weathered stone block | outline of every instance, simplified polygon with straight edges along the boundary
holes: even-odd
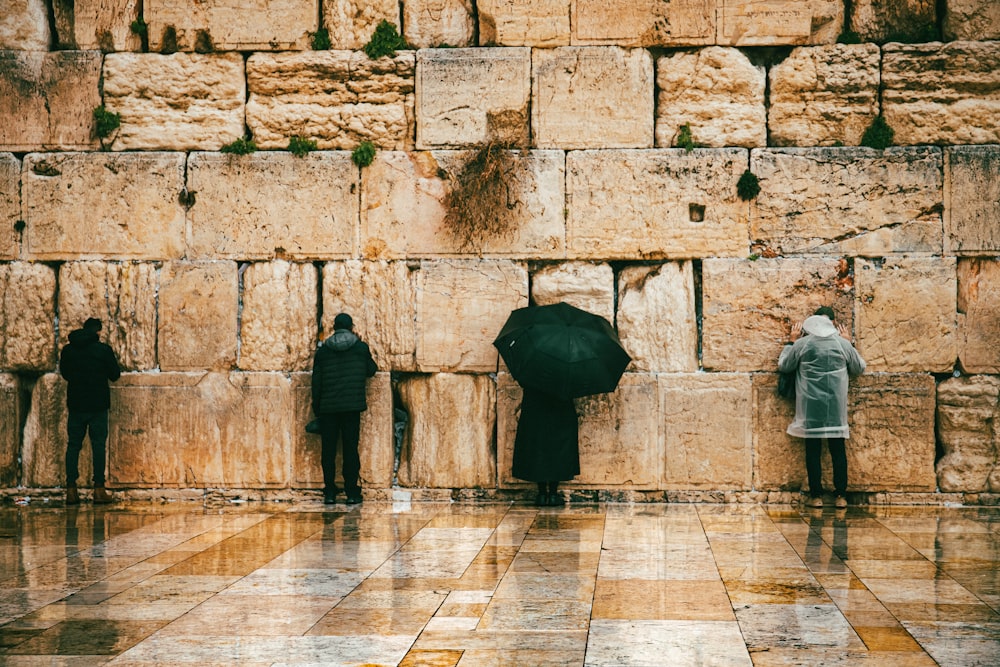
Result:
[[[859,145],[865,131],[879,112],[880,50],[875,44],[833,44],[822,46],[797,48],[785,59],[771,68],[768,119],[771,146],[804,146]]]
[[[656,80],[658,97],[655,137],[657,147],[676,147],[680,128],[685,125],[689,127],[693,141],[702,146],[714,147],[737,146],[751,147],[767,145],[767,121],[764,96],[766,79],[764,66],[754,66],[737,48],[710,47],[693,52],[677,52],[658,59]]]
[[[417,365],[422,372],[496,372],[499,355],[492,343],[512,310],[528,305],[528,276],[524,265],[500,260],[443,260],[423,262],[417,280]]]
[[[479,41],[480,45],[549,47],[564,46],[570,44],[570,0],[534,0],[527,2],[520,0],[477,0],[476,5],[478,17]]]
[[[945,148],[944,179],[944,204],[945,253],[950,254],[964,255],[995,254],[1000,252],[1000,227],[997,223],[1000,218],[1000,146],[960,146]]]
[[[11,370],[40,371],[54,369],[56,362],[56,350],[54,332],[55,321],[56,273],[49,265],[24,262],[0,263],[0,359],[0,369]]]
[[[528,113],[531,85],[531,56],[528,48],[468,48],[464,49],[422,49],[417,54],[416,87],[417,148],[477,146],[492,142],[526,146],[528,141]]]
[[[0,373],[0,486],[9,488],[17,484],[19,476],[19,462],[21,449],[22,415],[21,386],[17,376],[12,374]]]
[[[266,0],[244,0],[238,3],[222,2],[191,2],[187,0],[144,0],[143,16],[148,25],[150,50],[157,51],[167,48],[185,51],[251,51],[307,49],[310,42],[310,33],[316,31],[319,13],[319,0],[284,0],[277,2]]]
[[[162,270],[159,297],[159,320],[158,339],[160,368],[165,371],[210,370],[229,370],[236,362],[238,308],[238,269],[236,263],[223,261],[204,261],[200,262],[172,262],[165,264]]]
[[[21,484],[29,488],[66,486],[65,459],[67,444],[66,382],[56,373],[46,373],[38,378],[32,391],[32,399],[24,429],[21,457]],[[88,435],[85,439],[79,460],[79,472],[78,485],[90,487],[93,477],[92,452]],[[112,391],[112,402],[116,398]]]
[[[736,46],[766,46],[835,43],[844,26],[844,4],[839,0],[719,0],[716,44]]]
[[[984,259],[960,259],[957,266],[958,296],[957,302],[960,352],[959,359],[963,370],[968,373],[1000,373],[1000,260]]]
[[[946,40],[963,40],[980,41],[1000,39],[1000,5],[993,0],[947,0],[943,21],[943,35]]]
[[[636,47],[685,46],[714,44],[716,35],[716,2],[712,0],[683,0],[668,2],[653,0],[572,0],[572,44],[577,45],[612,45]]]
[[[48,6],[45,0],[8,0],[5,6],[4,22],[0,22],[0,49],[4,50],[41,51],[47,51],[50,44],[50,30],[48,18]]]
[[[103,86],[105,105],[108,110],[121,115],[121,127],[112,144],[114,150],[216,150],[244,136],[246,87],[243,56],[239,53],[215,53],[207,54],[175,53],[171,54],[108,54],[104,61]]]
[[[373,164],[362,171],[361,250],[365,258],[436,257],[472,253],[487,256],[504,256],[542,258],[556,258],[565,256],[564,187],[564,154],[558,151],[509,152],[503,161],[505,191],[497,196],[507,199],[496,210],[496,215],[501,216],[507,233],[470,232],[445,225],[447,197],[459,173],[476,155],[471,151],[433,151],[411,153],[391,152],[378,154]]]
[[[58,297],[60,326],[59,346],[67,345],[70,332],[81,327],[87,318],[96,317],[102,320],[101,339],[112,347],[123,370],[148,370],[156,368],[158,267],[150,263],[126,263],[90,261],[64,263],[59,270],[59,293]]]
[[[100,84],[102,54],[98,51],[62,51],[49,53],[42,51],[0,51],[0,116],[6,120],[0,125],[0,150],[15,151],[92,149],[99,145],[93,131],[93,110],[101,104]]]
[[[133,22],[140,18],[140,0],[74,0],[70,2],[55,0],[52,4],[57,43],[60,49],[91,49],[105,52],[128,51],[139,51],[142,47],[141,38],[130,29]]]
[[[595,148],[648,148],[654,144],[654,78],[652,57],[646,49],[625,49],[618,47],[561,47],[552,49],[535,49],[532,54],[532,128],[535,146],[543,148],[578,149]]]
[[[998,491],[1000,487],[990,484],[996,481],[997,456],[1000,445],[1000,377],[980,375],[971,377],[949,378],[937,386],[937,435],[945,454],[937,463],[937,479],[939,488],[945,492],[973,492]]]
[[[632,368],[638,371],[661,372],[696,371],[698,367],[698,337],[693,270],[691,262],[672,262],[653,266],[632,266],[622,269],[618,277],[618,303],[617,324],[622,343],[633,359]]]
[[[670,490],[702,489],[721,490],[744,490],[752,488],[752,451],[753,421],[751,376],[746,374],[692,373],[659,375],[659,415],[664,457],[664,488]]]
[[[472,0],[409,0],[403,4],[403,36],[408,45],[417,48],[439,47],[444,46],[459,47],[472,45],[475,32],[474,10]]]
[[[298,53],[252,54],[247,61],[247,83],[250,94],[246,107],[246,122],[258,146],[263,149],[284,149],[293,135],[316,141],[319,148],[353,150],[363,141],[369,141],[384,150],[402,150],[413,148],[415,56],[413,51],[400,51],[395,56],[372,60],[362,51],[317,51]]]
[[[184,255],[185,211],[178,198],[184,186],[184,153],[93,153],[33,154],[25,156],[22,174],[22,196],[25,219],[25,252],[30,258],[43,260],[74,259],[171,259]]]
[[[943,193],[941,172],[942,156],[939,148],[922,147],[879,150],[863,148],[762,149],[751,152],[751,170],[759,179],[761,191],[751,204],[751,238],[780,254],[807,254],[883,256],[894,253],[940,253],[942,248],[941,215]]]
[[[213,153],[193,153],[188,160],[187,188],[196,198],[189,212],[191,235],[189,254],[190,258],[265,259],[279,257],[299,259],[322,257],[349,257],[355,254],[357,229],[359,217],[358,170],[347,152],[314,152],[299,158],[284,152],[259,152],[251,155],[236,156]]]
[[[243,273],[243,290],[240,329],[239,367],[244,370],[264,371],[269,370],[280,371],[305,370],[310,368],[316,340],[316,318],[318,303],[318,271],[312,264],[296,263],[278,260],[271,262],[250,264]]]
[[[936,258],[894,258],[883,260],[859,260],[855,265],[855,304],[857,348],[871,371],[894,372],[951,372],[959,352],[956,305],[957,283],[955,258]]]
[[[885,120],[895,130],[894,141],[899,145],[922,144],[984,144],[1000,142],[1000,41],[985,42],[961,42],[917,44],[888,44],[883,47],[882,72],[882,107]]]
[[[795,491],[807,488],[804,447],[803,441],[786,434],[787,425],[793,420],[795,411],[794,402],[776,395],[777,374],[752,374],[753,428],[753,448],[752,455],[753,477],[753,488],[762,491]]]
[[[531,301],[537,305],[547,305],[563,301],[583,310],[590,312],[605,318],[613,325],[615,320],[614,274],[610,265],[605,263],[567,262],[541,268],[533,273],[531,284]]]
[[[880,0],[853,0],[850,6],[849,25],[863,42],[922,42],[935,41],[937,16],[935,0],[897,0],[893,2],[884,2]]]
[[[20,180],[21,162],[13,155],[9,153],[0,153],[0,260],[15,259],[19,253],[19,239],[20,235],[15,226],[21,215]]]
[[[404,487],[460,488],[496,488],[496,462],[493,450],[493,431],[496,418],[496,389],[492,379],[484,375],[439,374],[402,378],[397,387],[402,406],[407,412],[410,420],[403,438],[398,474],[399,484]]]
[[[642,151],[614,150],[572,152],[567,155],[567,254],[574,258],[603,259],[636,259],[734,256],[745,257],[748,252],[748,205],[736,194],[736,183],[747,167],[747,151],[735,149],[701,149],[688,152],[682,149]]]
[[[381,21],[387,21],[399,30],[400,24],[400,6],[397,0],[323,0],[322,5],[322,26],[328,30],[332,49],[358,50],[362,48],[370,41],[375,30]]]
[[[851,294],[841,289],[848,267],[836,259],[818,258],[760,260],[705,259],[702,266],[703,302],[703,362],[704,368],[719,371],[759,371],[775,369],[782,347],[789,338],[792,325],[805,319],[821,306],[831,306],[837,314],[837,319],[851,329],[852,311]]]

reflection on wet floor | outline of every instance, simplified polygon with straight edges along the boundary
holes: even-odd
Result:
[[[556,509],[500,504],[255,504],[208,508],[187,504],[119,504],[106,507],[9,507],[0,509],[0,660],[4,665],[414,665],[447,666],[524,665],[1000,665],[1000,508],[899,507],[804,510],[786,506],[732,505],[573,505]]]

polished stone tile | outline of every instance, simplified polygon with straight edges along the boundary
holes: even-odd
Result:
[[[747,604],[736,606],[735,611],[746,645],[753,651],[767,649],[771,647],[800,647],[804,646],[837,647],[846,650],[864,650],[864,645],[853,628],[836,606],[831,603],[826,605],[810,604]]]
[[[13,655],[116,655],[134,645],[154,632],[163,625],[163,622],[146,621],[121,621],[85,619],[86,620],[65,620],[43,631],[26,641],[8,649],[6,654]]]
[[[202,603],[160,630],[160,635],[187,636],[268,636],[303,635],[333,607],[334,602],[327,598],[269,595],[265,606],[257,595],[217,595]]]
[[[570,599],[510,599],[498,600],[494,599],[488,606],[482,617],[478,628],[484,630],[494,630],[555,631],[564,632],[587,629],[590,623],[591,607],[590,602]]]
[[[720,580],[697,581],[693,580],[625,580],[599,579],[595,590],[592,619],[735,621],[727,590]]]
[[[829,604],[831,600],[830,596],[811,575],[780,579],[725,579],[725,586],[733,606],[739,605],[765,603],[780,604]]]
[[[653,620],[631,620],[595,619],[591,625],[585,665],[597,667],[619,667],[623,665],[711,665],[749,667],[753,664],[737,623],[720,621]]]

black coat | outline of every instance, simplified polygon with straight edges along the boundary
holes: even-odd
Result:
[[[100,342],[98,332],[79,329],[70,333],[69,342],[62,350],[60,356],[60,374],[68,382],[67,395],[67,408],[73,412],[100,412],[110,408],[110,390],[108,382],[117,380],[122,373],[115,354],[110,346]]]
[[[314,357],[311,391],[313,412],[317,416],[341,412],[359,412],[367,409],[366,394],[366,380],[377,372],[377,367],[373,359],[368,345],[347,329],[337,331],[320,345]]]
[[[520,479],[538,482],[565,481],[571,479],[580,473],[578,441],[578,418],[573,400],[560,398],[530,389],[524,389],[520,415],[513,449],[512,475]]]

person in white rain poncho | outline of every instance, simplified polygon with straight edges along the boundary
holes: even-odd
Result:
[[[848,333],[843,325],[834,325],[834,311],[828,307],[822,307],[800,325],[792,326],[793,342],[787,343],[781,353],[778,363],[779,372],[796,374],[795,417],[786,432],[791,436],[805,438],[807,474],[810,492],[810,507],[823,507],[823,494],[821,468],[822,439],[827,439],[832,462],[837,508],[846,507],[847,467],[845,441],[849,436],[847,401],[849,377],[859,375],[865,371],[865,362],[850,342]]]

